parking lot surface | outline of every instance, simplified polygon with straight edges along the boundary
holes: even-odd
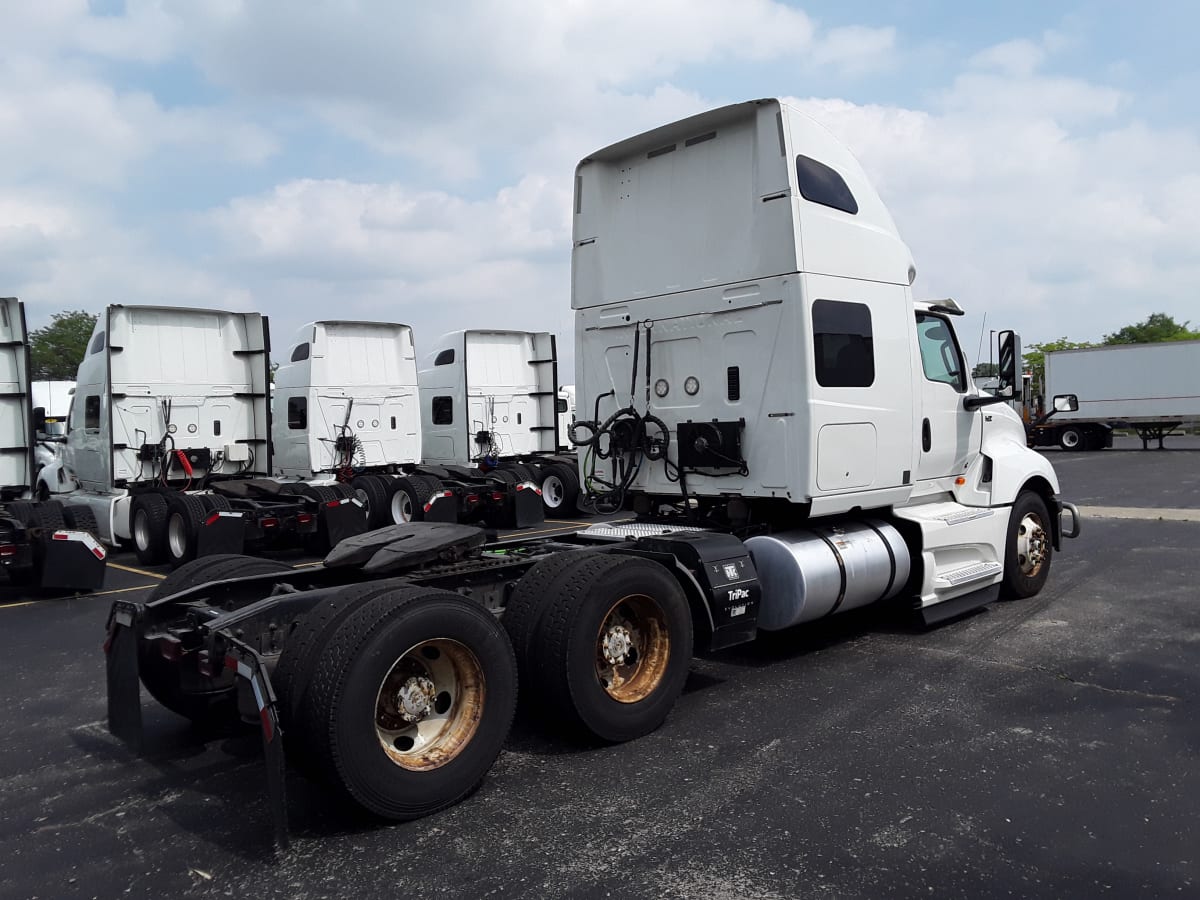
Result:
[[[694,661],[685,694],[662,729],[629,745],[584,747],[546,734],[534,710],[523,711],[500,760],[477,793],[445,813],[403,825],[382,824],[338,805],[326,792],[293,773],[288,780],[294,846],[278,858],[271,849],[258,738],[252,731],[202,744],[183,721],[145,699],[149,755],[137,758],[104,729],[103,627],[111,595],[74,598],[5,598],[0,605],[0,642],[7,665],[0,691],[5,726],[0,735],[0,897],[244,896],[717,898],[982,896],[993,897],[1196,896],[1200,891],[1200,766],[1200,522],[1093,517],[1055,560],[1047,590],[1028,601],[1004,602],[931,631],[918,631],[893,610],[869,609]],[[1059,470],[1065,497],[1088,507],[1200,509],[1200,440],[1168,438],[1168,452],[1046,453]],[[119,556],[105,589],[142,597],[158,579]]]

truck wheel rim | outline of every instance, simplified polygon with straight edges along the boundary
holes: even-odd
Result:
[[[1018,561],[1022,574],[1028,577],[1035,577],[1040,571],[1048,555],[1048,544],[1046,532],[1039,516],[1035,513],[1027,513],[1022,519],[1018,527],[1017,544]]]
[[[396,491],[392,498],[391,507],[392,518],[394,523],[399,524],[411,522],[413,518],[413,508],[412,501],[407,492],[401,489]]]
[[[596,678],[608,696],[621,703],[635,703],[649,696],[662,683],[670,657],[670,638],[665,614],[657,602],[646,595],[631,595],[616,602],[604,617],[597,636],[595,670]]]
[[[149,528],[147,516],[144,510],[140,509],[134,514],[133,529],[133,536],[136,548],[144,551],[150,546]]]
[[[187,547],[187,537],[185,524],[182,517],[179,513],[172,513],[168,522],[168,545],[172,558],[181,559],[186,555]]]
[[[1062,437],[1062,441],[1065,447],[1069,448],[1073,448],[1078,446],[1080,442],[1080,437],[1078,433],[1072,430],[1068,430],[1063,433]]]
[[[392,762],[405,770],[424,771],[438,768],[454,760],[468,745],[478,729],[484,708],[485,680],[479,660],[468,647],[452,639],[438,638],[422,642],[412,647],[395,662],[381,683],[375,702],[375,729],[381,747]]]
[[[565,494],[565,489],[562,481],[560,477],[555,475],[548,475],[542,483],[542,498],[546,507],[552,509],[556,509],[562,505]]]

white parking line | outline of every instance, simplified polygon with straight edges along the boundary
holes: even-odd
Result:
[[[1079,506],[1081,516],[1092,518],[1143,520],[1193,521],[1200,522],[1200,509],[1174,508],[1147,508],[1092,506]]]

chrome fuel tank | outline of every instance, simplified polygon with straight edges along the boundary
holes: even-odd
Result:
[[[910,553],[898,531],[883,520],[869,519],[814,527],[746,539],[745,544],[754,562],[763,591],[757,627],[766,630],[778,630],[840,611],[852,609],[895,596],[907,581],[910,570]]]

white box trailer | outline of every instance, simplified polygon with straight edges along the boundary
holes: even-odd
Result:
[[[458,331],[440,337],[418,374],[421,394],[423,457],[426,464],[442,466],[473,466],[539,485],[547,515],[574,514],[579,490],[574,454],[562,451],[566,436],[560,433],[560,411],[556,339],[552,333],[478,329]]]
[[[482,521],[501,527],[522,527],[540,522],[540,504],[520,495],[526,486],[485,474],[422,465],[422,426],[415,349],[411,327],[398,323],[319,321],[302,326],[286,349],[287,359],[275,372],[273,431],[276,476],[302,480],[319,493],[348,490],[365,506],[370,528],[411,521]]]
[[[1027,445],[1023,423],[1008,405],[1019,383],[1020,341],[1009,331],[999,341],[1001,389],[995,397],[977,391],[951,321],[963,311],[952,301],[920,301],[911,296],[915,267],[882,202],[850,153],[812,120],[770,98],[717,109],[631,138],[585,157],[576,170],[573,288],[580,409],[581,469],[616,504],[631,499],[639,520],[607,523],[568,537],[519,537],[495,545],[480,530],[425,522],[379,530],[342,543],[321,566],[239,584],[165,584],[158,604],[116,603],[109,623],[109,728],[129,738],[140,732],[139,674],[150,689],[200,673],[209,702],[220,696],[262,722],[276,837],[286,842],[283,741],[332,764],[320,767],[336,789],[379,816],[409,820],[469,797],[502,750],[520,690],[550,726],[609,741],[630,741],[659,727],[683,690],[693,649],[710,652],[752,640],[760,629],[779,630],[877,602],[901,602],[928,625],[963,613],[1002,595],[1024,599],[1043,589],[1065,530],[1054,468]],[[205,652],[175,659],[167,673],[139,670],[140,652],[166,632]],[[493,413],[487,406],[470,434],[464,392],[446,423],[467,432],[469,459],[495,443]],[[430,396],[456,399],[450,379]],[[188,716],[183,697],[167,704]]]
[[[0,567],[12,585],[89,590],[99,588],[103,582],[107,553],[95,537],[96,525],[87,506],[32,501],[36,420],[33,414],[28,340],[23,305],[15,298],[0,298]]]
[[[1137,344],[1125,344],[1047,352],[1045,356],[1045,396],[1072,394],[1078,397],[1078,410],[1060,413],[1030,431],[1037,445],[1057,445],[1070,450],[1088,450],[1111,446],[1113,427],[1131,428],[1142,438],[1144,449],[1155,438],[1162,448],[1165,435],[1186,424],[1200,421],[1200,340]]]
[[[42,469],[39,484],[72,487],[71,499],[93,508],[102,540],[111,545],[132,544],[141,562],[180,564],[201,555],[306,543],[314,547],[363,530],[361,510],[348,497],[300,496],[283,490],[271,476],[268,322],[260,314],[174,307],[111,305],[100,316],[78,371],[63,463]]]

